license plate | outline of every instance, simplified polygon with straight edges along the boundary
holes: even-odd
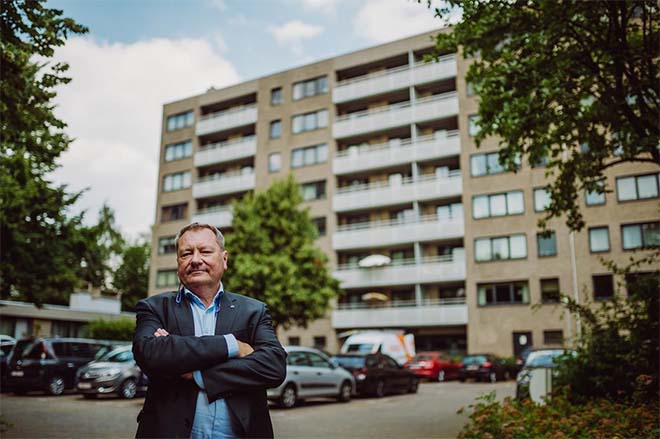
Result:
[[[419,365],[410,365],[410,369],[419,369],[422,367]]]
[[[477,365],[468,365],[467,368],[467,370],[478,370],[479,366]]]
[[[91,383],[87,383],[81,382],[83,383],[78,383],[78,388],[81,389],[91,389],[92,386]]]
[[[11,376],[17,377],[21,377],[24,376],[24,372],[22,371],[11,371]]]

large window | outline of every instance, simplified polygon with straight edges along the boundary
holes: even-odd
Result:
[[[524,213],[523,195],[523,191],[510,191],[510,192],[495,194],[474,196],[472,200],[473,202],[473,216],[475,219],[499,216],[511,215]]]
[[[169,254],[175,252],[175,236],[167,236],[159,238],[158,254]]]
[[[660,246],[660,222],[647,222],[649,223],[644,223],[621,225],[622,241],[624,250],[630,250],[648,248],[652,248]]]
[[[317,231],[318,237],[321,237],[326,235],[326,218],[324,217],[317,217],[319,218],[314,218],[313,217],[312,222],[315,227]]]
[[[617,196],[619,201],[625,201],[658,198],[659,194],[658,174],[650,174],[648,175],[642,175],[617,178],[616,182],[617,186]]]
[[[527,281],[520,281],[516,282],[477,284],[478,305],[482,306],[508,304],[529,304],[529,290]]]
[[[291,155],[291,167],[295,168],[317,164],[326,162],[328,158],[328,147],[326,143],[303,148],[293,149]]]
[[[169,287],[178,285],[179,281],[176,269],[171,269],[169,270],[158,270],[156,280],[156,287]]]
[[[192,156],[192,141],[188,140],[188,141],[172,144],[165,145],[165,161],[167,162],[177,160],[188,157]]]
[[[193,125],[194,121],[194,114],[191,110],[187,112],[181,113],[173,115],[167,117],[167,121],[166,126],[167,131],[173,131],[177,130]]]
[[[550,194],[546,188],[538,188],[534,190],[534,211],[539,212],[546,210],[549,205],[551,201]]]
[[[168,174],[163,177],[163,191],[167,192],[187,188],[191,186],[191,172],[189,171],[177,172],[179,173]]]
[[[589,229],[589,243],[590,251],[595,253],[600,252],[606,252],[610,250],[609,231],[607,225],[602,227],[594,227]]]
[[[161,223],[171,221],[180,220],[186,218],[187,214],[187,203],[183,203],[185,204],[180,204],[168,206],[163,206],[161,209]]]
[[[560,293],[559,278],[550,278],[546,279],[540,279],[541,299],[542,303],[558,303],[560,300]]]
[[[527,257],[526,244],[526,237],[523,233],[516,235],[488,238],[478,238],[474,240],[475,256],[475,260],[478,262],[514,259],[521,259]]]
[[[298,82],[293,84],[293,100],[297,100],[321,94],[327,93],[328,89],[327,78],[325,75],[320,77],[314,78],[309,80]]]
[[[309,201],[321,199],[324,199],[326,195],[325,186],[325,181],[318,181],[320,182],[307,183],[301,185],[301,190],[304,201]]]
[[[604,185],[602,181],[598,185],[600,188],[600,190],[594,191],[589,191],[585,190],[585,203],[587,206],[600,205],[605,204],[606,196],[604,190]]]
[[[280,105],[283,101],[282,87],[278,87],[276,88],[271,89],[271,105],[275,106]]]
[[[292,132],[296,134],[321,128],[327,127],[328,123],[328,110],[324,109],[318,111],[292,116]]]
[[[538,256],[541,257],[557,256],[556,235],[554,231],[553,231],[546,234],[541,233],[537,234],[537,238]]]
[[[610,274],[605,274],[601,275],[593,275],[592,277],[594,300],[605,300],[613,297],[614,293],[614,287],[613,276]]]
[[[468,116],[468,131],[469,135],[473,137],[477,135],[479,133],[480,129],[478,124],[479,122],[479,116],[475,114]]]
[[[274,172],[279,172],[281,169],[281,153],[277,152],[275,153],[271,153],[268,158],[268,168],[269,172],[273,173]]]
[[[282,127],[281,120],[275,120],[270,122],[270,124],[269,135],[270,139],[276,139],[281,137],[282,129]]]
[[[499,155],[496,151],[491,153],[475,154],[471,156],[470,161],[471,175],[477,177],[475,176],[492,175],[509,171],[499,163]],[[520,159],[518,156],[515,161],[516,166],[520,166]]]

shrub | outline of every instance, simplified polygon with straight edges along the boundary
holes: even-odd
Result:
[[[132,341],[135,328],[135,319],[123,318],[116,320],[106,320],[102,319],[93,321],[89,323],[87,330],[90,337],[96,339],[127,341]]]

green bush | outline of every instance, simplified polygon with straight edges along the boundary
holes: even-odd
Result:
[[[135,319],[123,318],[116,320],[106,320],[102,319],[93,321],[89,323],[87,330],[89,337],[96,339],[128,341],[132,341],[135,328]]]

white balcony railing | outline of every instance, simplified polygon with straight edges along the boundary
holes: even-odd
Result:
[[[231,108],[220,112],[212,113],[202,116],[196,126],[196,135],[201,136],[234,128],[248,125],[256,123],[257,119],[257,104],[251,104],[243,106]]]
[[[421,98],[413,105],[408,101],[386,106],[379,108],[351,113],[337,117],[333,125],[333,134],[335,138],[343,138],[421,122],[458,115],[458,96],[456,92],[452,92]]]
[[[416,263],[414,259],[395,261],[385,266],[369,268],[361,268],[354,264],[338,266],[333,275],[340,283],[341,288],[364,288],[401,285],[411,285],[419,283],[427,283],[457,281],[464,281],[466,276],[466,270],[464,252],[462,251],[451,255],[430,257],[422,259],[421,263]]]
[[[222,174],[209,176],[201,178],[193,184],[193,197],[197,199],[221,195],[244,192],[255,188],[255,176],[254,172],[240,172],[242,173]]]
[[[452,78],[457,75],[456,56],[452,54],[441,58],[437,62],[427,63],[416,63],[413,69],[408,65],[380,71],[341,81],[334,86],[332,98],[334,103],[339,103],[409,87],[415,85]]]
[[[337,310],[333,310],[331,320],[334,329],[390,327],[448,326],[453,325],[467,325],[467,306],[464,298],[428,300],[418,304],[412,300],[408,303],[396,302],[375,307],[371,305],[353,306],[355,304],[340,305]]]
[[[370,222],[339,226],[333,235],[332,240],[334,250],[343,250],[373,247],[374,241],[383,246],[388,246],[412,242],[420,242],[445,239],[460,238],[464,236],[464,221],[462,215],[458,215],[441,217],[436,214],[410,220],[396,220],[377,222]]]
[[[252,135],[235,140],[215,143],[203,146],[199,151],[195,153],[194,161],[195,167],[201,167],[219,163],[228,162],[234,160],[255,156],[257,148],[256,136]]]
[[[352,146],[345,150],[338,152],[333,160],[333,174],[340,175],[354,173],[358,171],[377,169],[418,161],[422,161],[453,156],[460,154],[460,142],[458,130],[446,131],[442,130],[428,136],[420,137],[414,142],[410,139],[373,145],[366,144],[358,146]]]
[[[421,201],[461,195],[462,191],[462,182],[460,170],[449,171],[446,176],[427,175],[416,179],[408,178],[397,181],[389,181],[339,188],[333,198],[333,211],[338,212],[379,207],[398,204],[402,204],[414,201]]]
[[[233,219],[232,208],[231,206],[220,206],[211,208],[198,210],[193,216],[193,222],[199,222],[213,225],[221,229],[224,228],[230,227]]]

